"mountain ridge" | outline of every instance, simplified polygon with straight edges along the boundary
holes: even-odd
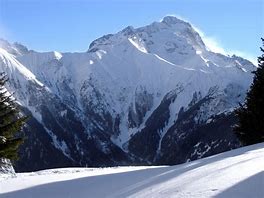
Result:
[[[10,79],[10,89],[16,92],[16,98],[33,116],[35,120],[32,125],[38,125],[46,136],[41,138],[40,142],[50,142],[54,150],[69,164],[81,166],[103,166],[129,164],[174,164],[183,162],[237,147],[239,143],[233,135],[231,125],[236,123],[233,110],[239,102],[243,101],[252,79],[251,71],[255,69],[254,65],[245,59],[234,56],[230,57],[209,51],[198,34],[190,24],[174,17],[166,17],[160,22],[155,22],[149,25],[139,28],[128,27],[117,33],[104,36],[91,43],[87,52],[79,53],[39,52],[24,50],[25,54],[19,53],[11,55],[13,45],[7,45],[10,53],[6,52],[1,53],[0,68],[8,74]],[[18,74],[12,72],[12,68],[26,68],[35,80],[28,81],[26,75],[17,80]],[[33,168],[19,164],[17,170],[29,170]],[[24,155],[19,163],[35,157]],[[29,144],[25,144],[24,149],[34,152]],[[50,159],[46,158],[47,167],[53,167]],[[39,152],[44,152],[41,146],[35,149]],[[220,122],[223,130],[218,130]],[[8,65],[4,59],[10,60]],[[46,148],[46,156],[50,148]],[[210,135],[209,129],[214,131]]]

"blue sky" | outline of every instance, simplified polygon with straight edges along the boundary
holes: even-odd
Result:
[[[260,54],[259,49],[261,44],[260,37],[264,37],[264,0],[157,0],[110,0],[106,1],[100,0],[13,0],[0,0],[0,37],[4,38],[12,42],[17,41],[26,45],[31,49],[42,51],[86,51],[91,41],[105,34],[114,33],[129,25],[136,27],[147,25],[154,21],[158,21],[167,15],[176,15],[187,20],[202,32],[207,44],[217,51],[229,53],[237,53],[241,55],[252,59]]]

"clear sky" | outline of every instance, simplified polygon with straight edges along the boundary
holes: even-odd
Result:
[[[260,55],[259,47],[261,46],[261,42],[260,37],[264,37],[264,0],[122,0],[50,0],[0,0],[0,37],[8,40],[12,42],[17,41],[27,46],[28,48],[40,51],[50,51],[55,50],[64,52],[67,51],[86,51],[90,43],[95,39],[105,34],[117,32],[129,25],[136,27],[147,25],[154,21],[158,21],[167,15],[174,15],[179,16],[187,20],[201,31],[203,32],[203,37],[209,45],[216,50],[231,53],[236,52],[241,55],[251,58]]]

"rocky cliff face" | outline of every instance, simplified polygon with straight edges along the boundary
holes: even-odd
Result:
[[[128,27],[117,33],[104,36],[91,43],[88,51],[83,53],[36,52],[18,44],[14,45],[4,41],[0,53],[0,69],[6,72],[10,79],[8,89],[15,91],[15,96],[23,108],[25,113],[33,115],[23,130],[27,137],[26,143],[21,147],[21,158],[16,164],[15,168],[20,171],[34,170],[46,168],[68,166],[107,166],[137,164],[175,164],[203,157],[233,148],[238,146],[238,142],[231,132],[231,127],[237,122],[232,110],[243,100],[251,82],[254,65],[245,59],[235,56],[231,57],[209,51],[198,34],[190,24],[174,17],[166,17],[160,22],[155,22],[147,26],[139,28]]]

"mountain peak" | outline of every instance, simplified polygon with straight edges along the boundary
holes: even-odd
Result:
[[[8,42],[7,40],[0,38],[0,48],[3,48],[4,49],[11,54],[16,55],[14,56],[25,54],[29,52],[28,48],[25,46],[17,42],[13,43],[13,44]]]
[[[148,47],[151,43],[156,42],[160,43],[157,45],[163,45],[158,38],[164,37],[163,41],[166,43],[171,42],[171,40],[175,40],[172,42],[184,42],[181,40],[185,40],[186,44],[184,45],[189,45],[200,50],[201,49],[205,49],[204,43],[198,33],[192,28],[191,24],[174,16],[165,16],[162,21],[158,22],[154,22],[148,25],[142,27],[136,28],[132,26],[128,26],[122,30],[115,34],[109,34],[97,39],[90,44],[88,52],[94,52],[101,48],[104,48],[110,45],[114,45],[117,42],[123,42],[123,38],[137,37],[141,43],[144,42]]]
[[[124,35],[125,36],[129,36],[134,34],[135,32],[135,30],[133,26],[128,26],[121,31]]]
[[[161,22],[166,24],[169,25],[181,24],[185,24],[189,26],[191,25],[187,22],[174,16],[168,15],[169,16],[165,16],[162,20]]]

